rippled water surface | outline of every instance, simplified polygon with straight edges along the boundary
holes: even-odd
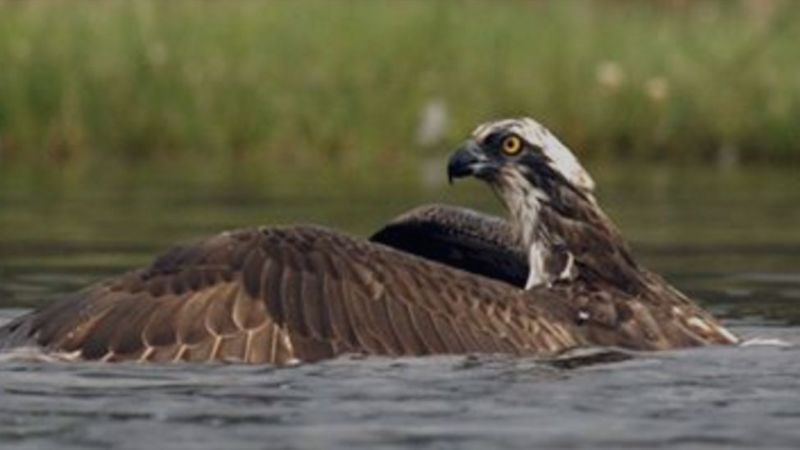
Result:
[[[596,170],[602,203],[632,242],[642,260],[710,308],[748,341],[746,346],[631,355],[626,361],[568,369],[559,364],[495,356],[392,359],[348,357],[323,363],[284,368],[225,365],[114,365],[47,362],[28,354],[0,355],[0,448],[416,448],[651,447],[663,445],[690,448],[794,448],[800,445],[800,205],[800,179],[794,169],[752,169],[710,173],[699,169],[627,168]],[[433,201],[457,203],[497,212],[494,198],[475,182],[449,188],[427,172],[366,181],[349,175],[290,174],[264,175],[241,168],[219,176],[197,173],[176,177],[172,171],[106,171],[77,183],[67,173],[43,183],[0,171],[0,323],[95,280],[143,264],[171,244],[242,226],[291,222],[320,223],[364,236],[407,207]]]

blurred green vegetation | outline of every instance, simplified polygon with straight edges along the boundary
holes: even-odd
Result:
[[[433,152],[444,153],[480,122],[501,116],[530,115],[546,124],[583,158],[608,160],[775,161],[800,160],[797,125],[800,121],[800,19],[800,3],[790,2],[697,1],[678,7],[647,1],[543,1],[539,2],[447,1],[256,2],[126,1],[0,2],[0,164],[18,170],[53,166],[64,167],[100,160],[143,161],[198,161],[211,164],[242,160],[250,164],[375,168],[411,165]],[[422,146],[418,138],[422,113],[435,104],[448,118],[440,136]],[[747,3],[775,5],[777,9],[747,7]]]

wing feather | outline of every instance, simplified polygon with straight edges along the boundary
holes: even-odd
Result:
[[[427,350],[427,353],[445,353],[447,352],[445,344],[439,335],[439,333],[435,326],[431,317],[423,308],[413,308],[411,316],[412,321],[424,344]]]
[[[232,335],[240,330],[230,311],[233,311],[237,296],[233,294],[238,290],[236,283],[226,282],[218,288],[217,294],[206,310],[205,325],[211,335],[222,337]]]
[[[383,354],[387,353],[387,346],[380,338],[376,337],[376,325],[374,320],[369,316],[367,298],[360,290],[348,284],[344,290],[345,294],[343,305],[348,316],[348,320],[360,346],[366,349],[368,353]]]
[[[391,324],[394,333],[398,340],[402,354],[425,354],[425,347],[419,334],[415,328],[407,305],[402,302],[394,301],[384,298],[382,304],[386,310],[385,314],[391,317]]]
[[[221,341],[218,347],[218,351],[215,360],[230,362],[241,362],[245,361],[245,357],[247,340],[247,332],[238,332],[228,337],[224,337]]]
[[[323,277],[323,284],[325,303],[329,309],[330,327],[333,339],[344,351],[352,351],[358,347],[358,338],[355,333],[346,304],[345,292],[341,284],[338,279],[330,277]]]
[[[180,308],[178,309],[174,324],[176,338],[178,343],[189,345],[197,344],[209,338],[210,334],[208,329],[205,325],[206,310],[210,302],[209,301],[216,292],[216,290],[210,289],[205,289],[194,292],[181,302]],[[131,305],[131,309],[136,309],[137,305]]]
[[[148,346],[155,347],[169,346],[177,343],[177,330],[175,326],[175,321],[181,308],[183,300],[187,296],[182,294],[178,296],[172,296],[164,299],[158,309],[151,314],[150,319],[141,331],[144,343]],[[125,308],[122,307],[122,302],[120,302],[118,308],[120,311],[125,312]]]
[[[315,360],[349,352],[397,355],[479,352],[550,353],[583,344],[583,332],[570,324],[570,306],[557,296],[541,292],[532,300],[530,295],[504,283],[482,278],[379,245],[310,226],[243,230],[225,233],[198,244],[176,248],[159,257],[150,267],[95,286],[14,322],[14,330],[0,346],[32,342],[54,351],[79,351],[84,359],[159,361],[239,361],[282,364],[295,360]],[[561,322],[560,328],[533,327],[531,323]]]
[[[322,280],[313,271],[303,270],[301,280],[300,298],[302,299],[303,313],[310,335],[317,340],[330,340],[332,337],[329,324],[330,316],[325,301]]]

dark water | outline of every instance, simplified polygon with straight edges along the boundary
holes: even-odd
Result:
[[[597,173],[601,200],[646,264],[704,303],[747,340],[746,346],[631,355],[628,361],[568,369],[539,361],[490,356],[404,359],[348,358],[282,369],[227,365],[114,365],[47,362],[21,354],[0,356],[0,448],[476,448],[590,447],[795,448],[800,444],[800,205],[800,178],[794,169],[742,169],[724,172],[682,168],[624,168],[603,169]],[[292,222],[320,223],[364,235],[407,207],[431,201],[446,201],[498,212],[492,195],[473,182],[448,188],[426,171],[369,181],[344,174],[257,174],[242,168],[215,177],[202,172],[175,177],[173,173],[110,171],[75,181],[67,174],[36,183],[15,173],[0,173],[0,322],[92,281],[147,262],[154,254],[171,244],[239,226]]]

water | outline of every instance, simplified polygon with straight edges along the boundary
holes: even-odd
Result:
[[[795,448],[800,442],[800,207],[800,192],[794,171],[743,169],[736,172],[713,172],[684,168],[613,168],[597,171],[601,200],[647,265],[660,272],[720,316],[736,332],[748,339],[748,346],[636,354],[626,361],[568,369],[541,361],[494,356],[455,356],[397,359],[351,357],[288,368],[223,365],[115,365],[48,362],[22,355],[0,356],[0,447],[23,448],[420,448],[649,447],[718,448]],[[497,211],[494,198],[475,182],[446,188],[437,179],[418,184],[414,173],[382,180],[362,180],[347,176],[265,176],[245,170],[217,177],[194,173],[177,177],[172,173],[109,172],[77,182],[64,175],[42,185],[5,176],[0,185],[0,322],[97,279],[143,264],[169,245],[237,226],[283,222],[315,222],[365,235],[405,208],[431,201],[446,201]]]

